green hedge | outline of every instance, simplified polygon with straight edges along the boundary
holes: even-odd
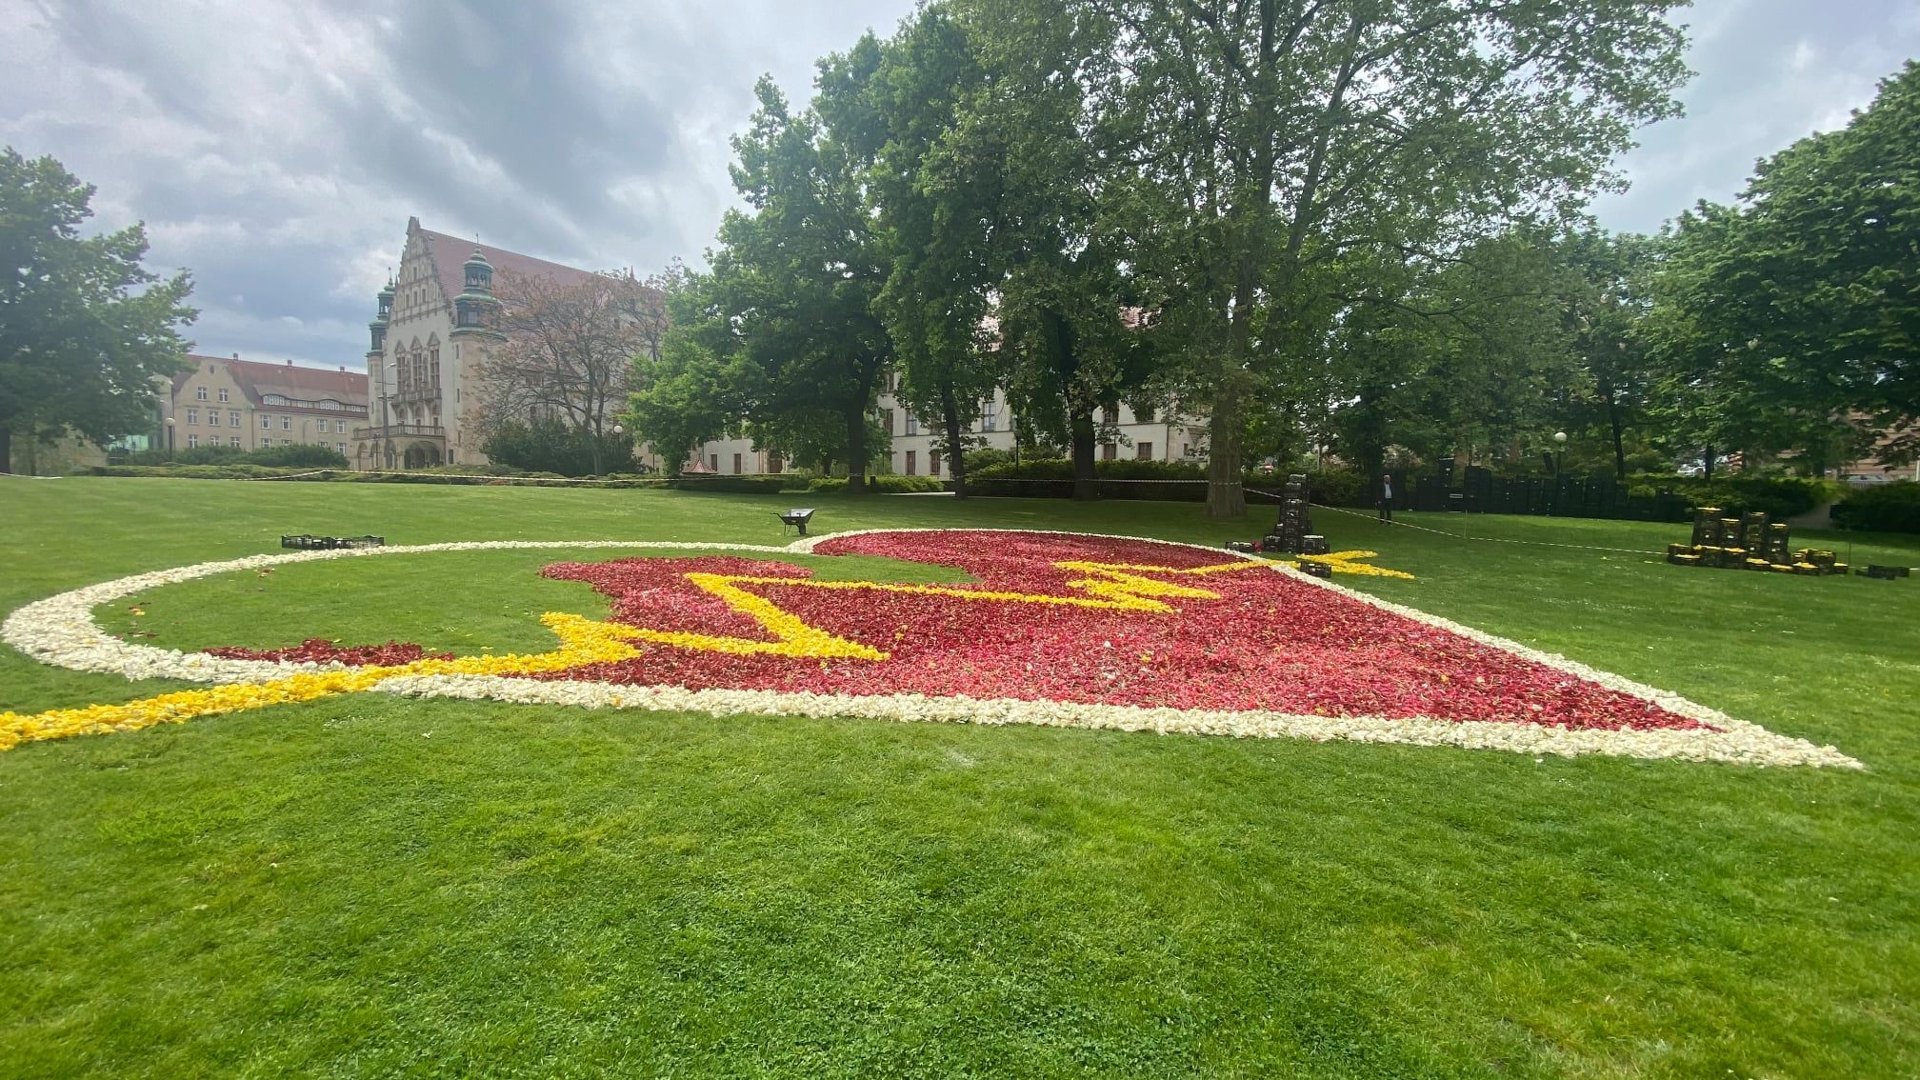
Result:
[[[686,475],[670,480],[664,481],[665,485],[679,490],[732,493],[761,494],[776,494],[797,483],[797,478],[775,475],[742,474],[738,475],[709,475]]]
[[[886,494],[937,492],[947,490],[949,486],[939,478],[924,476],[910,476],[898,474],[868,476],[868,490]],[[817,477],[807,482],[806,491],[823,493],[841,493],[845,491],[848,482],[846,477]]]
[[[1115,460],[1095,462],[1095,493],[1101,499],[1203,502],[1206,498],[1205,467],[1186,462]],[[1071,498],[1073,473],[1071,461],[1047,458],[991,467],[969,476],[970,490],[976,494],[997,496]],[[1370,505],[1366,484],[1358,474],[1349,470],[1307,470],[1312,502],[1340,506]],[[1242,481],[1250,493],[1249,501],[1255,505],[1276,504],[1290,469],[1279,469],[1272,473],[1247,473]]]
[[[1664,490],[1684,496],[1691,507],[1714,506],[1732,515],[1750,512],[1763,512],[1774,518],[1796,517],[1812,511],[1838,494],[1834,485],[1827,481],[1800,477],[1759,477],[1733,476],[1706,481],[1702,479],[1658,474],[1640,474],[1629,479],[1629,494],[1650,496]]]
[[[1920,483],[1902,481],[1851,488],[1845,498],[1833,508],[1833,521],[1842,528],[1893,532],[1920,533]]]
[[[314,468],[347,468],[350,462],[334,448],[316,444],[289,444],[248,450],[229,446],[207,446],[136,452],[109,464],[135,466],[163,466],[250,465]]]

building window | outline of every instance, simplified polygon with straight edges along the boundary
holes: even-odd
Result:
[[[1110,442],[1101,445],[1101,459],[1110,461],[1117,459],[1117,444]]]
[[[719,455],[716,453],[710,455],[709,465],[711,470],[717,474],[719,471]]]
[[[186,411],[186,423],[190,425],[198,425],[199,410],[193,407],[189,407]]]
[[[1150,442],[1140,442],[1136,444],[1137,454],[1137,458],[1144,461],[1153,459],[1153,444]]]
[[[919,434],[919,426],[917,417],[910,412],[906,412],[904,420],[904,434],[908,436],[915,436]]]
[[[941,459],[941,454],[937,451],[930,451],[929,456],[929,475],[937,477],[940,473]]]
[[[735,452],[732,456],[732,470],[734,474],[738,475],[743,472],[742,463],[742,454]]]
[[[344,456],[347,450],[347,445],[343,442],[337,442],[335,445],[337,452]]]
[[[1103,405],[1100,414],[1100,423],[1104,425],[1114,425],[1118,423],[1118,412],[1117,407],[1110,405]]]
[[[229,427],[238,428],[242,426],[242,420],[240,411],[229,410]]]
[[[1190,443],[1183,444],[1182,455],[1184,457],[1192,457],[1196,456],[1192,446]]]
[[[199,438],[197,434],[192,433],[187,434],[187,448],[192,449],[197,448]]]
[[[242,445],[241,437],[236,435],[229,437],[229,445],[234,448],[240,448]]]
[[[348,428],[345,420],[336,420],[335,425],[336,433],[340,433],[343,434],[347,432]]]
[[[998,416],[997,402],[990,398],[984,403],[982,417],[982,426],[984,431],[991,432],[997,430]]]
[[[281,423],[280,425],[283,430],[291,430],[291,419],[290,415],[282,415],[280,418]]]
[[[894,414],[892,409],[882,409],[880,412],[880,420],[881,426],[885,434],[890,438],[893,434],[893,420]]]
[[[784,471],[784,461],[781,455],[777,452],[769,451],[767,459],[767,469],[769,473],[780,473]]]
[[[230,401],[229,393],[229,389],[223,387],[218,390],[218,401],[222,403],[226,403]]]
[[[271,425],[271,417],[265,414],[261,414],[260,419],[262,429],[270,429]]]
[[[910,476],[916,475],[917,465],[917,456],[916,452],[912,450],[905,451],[905,474]]]
[[[206,387],[202,386],[195,389],[196,400],[203,401],[208,400],[208,393]]]

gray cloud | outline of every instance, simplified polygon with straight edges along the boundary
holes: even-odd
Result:
[[[1850,111],[1870,104],[1878,81],[1895,73],[1908,58],[1920,56],[1920,6],[1909,0],[1699,0],[1683,18],[1693,29],[1689,63],[1697,75],[1680,93],[1687,116],[1651,126],[1638,134],[1639,147],[1622,158],[1621,166],[1633,183],[1628,192],[1599,199],[1593,209],[1602,224],[1618,230],[1651,232],[1701,199],[1730,202],[1746,184],[1755,162],[1818,130],[1830,130],[1845,125]]]
[[[888,31],[912,10],[913,0],[851,0],[803,5],[767,0],[663,0],[653,3],[482,4],[453,1],[198,4],[123,0],[0,1],[0,141],[31,155],[52,154],[100,189],[94,205],[103,228],[145,220],[153,243],[150,266],[192,268],[203,315],[191,332],[204,352],[357,367],[374,293],[399,255],[405,219],[577,266],[655,269],[677,256],[698,263],[733,195],[727,179],[728,137],[745,127],[754,79],[769,71],[794,100],[806,98],[816,57],[849,46],[864,28]],[[1835,126],[1920,44],[1920,16],[1900,0],[1703,0],[1689,15],[1697,30],[1687,118],[1652,127],[1623,164],[1635,187],[1595,206],[1603,224],[1649,230],[1701,197],[1730,199],[1758,158],[1817,128]]]

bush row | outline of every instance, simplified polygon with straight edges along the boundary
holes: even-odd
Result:
[[[1855,488],[1833,509],[1833,520],[1840,528],[1913,533],[1920,533],[1920,483],[1903,481]]]
[[[1095,492],[1098,498],[1198,502],[1206,500],[1205,467],[1183,462],[1116,460],[1095,462]],[[1069,498],[1073,492],[1073,466],[1065,459],[1042,459],[991,466],[969,476],[970,491],[978,495],[997,496]],[[1306,470],[1313,502],[1337,506],[1367,506],[1373,502],[1367,483],[1356,471],[1342,469]],[[1271,473],[1247,473],[1242,480],[1249,492],[1265,494],[1249,496],[1255,502],[1277,505],[1288,472],[1284,469]]]
[[[1670,491],[1686,498],[1691,507],[1709,506],[1718,507],[1730,515],[1752,512],[1763,512],[1774,518],[1794,517],[1808,513],[1839,495],[1838,487],[1829,481],[1798,477],[1758,477],[1736,476],[1707,480],[1663,474],[1639,474],[1629,479],[1629,495],[1652,496],[1661,491]]]
[[[113,463],[135,466],[187,465],[192,466],[249,464],[267,466],[317,468],[346,468],[349,463],[345,456],[330,447],[314,444],[292,444],[260,448],[250,451],[230,446],[209,446],[178,449],[173,451],[155,450],[141,451],[126,455],[124,462]]]
[[[936,492],[948,490],[949,484],[937,478],[926,476],[910,476],[898,474],[868,475],[867,488],[871,491],[890,494]],[[817,477],[807,482],[806,489],[811,492],[840,493],[846,491],[848,480],[844,477]]]

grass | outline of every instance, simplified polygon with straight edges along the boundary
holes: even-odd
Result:
[[[1863,774],[1370,746],[750,717],[728,719],[351,696],[0,753],[0,1075],[445,1075],[1898,1077],[1920,1072],[1920,771],[1920,596],[1911,582],[1793,578],[1669,567],[1652,556],[1473,541],[1321,513],[1335,548],[1368,547],[1419,580],[1343,579],[1357,587],[1674,690],[1774,730],[1837,746],[1870,766]],[[280,532],[383,533],[394,544],[472,539],[659,539],[780,543],[779,500],[661,492],[75,479],[0,485],[0,608],[126,573],[274,549]],[[565,552],[494,552],[280,568],[160,589],[105,620],[172,646],[398,636],[463,651],[545,644],[526,612],[603,610],[589,589],[533,573]],[[1219,543],[1258,530],[1209,524],[1189,505],[893,498],[825,500],[815,531],[894,525],[1066,528]],[[1656,550],[1685,530],[1671,525],[1430,515],[1411,523],[1510,540]],[[0,648],[0,706],[31,709],[143,697],[160,687],[44,668]],[[1854,561],[1920,562],[1914,538],[1855,538]],[[925,579],[940,571],[878,560],[845,571]]]

